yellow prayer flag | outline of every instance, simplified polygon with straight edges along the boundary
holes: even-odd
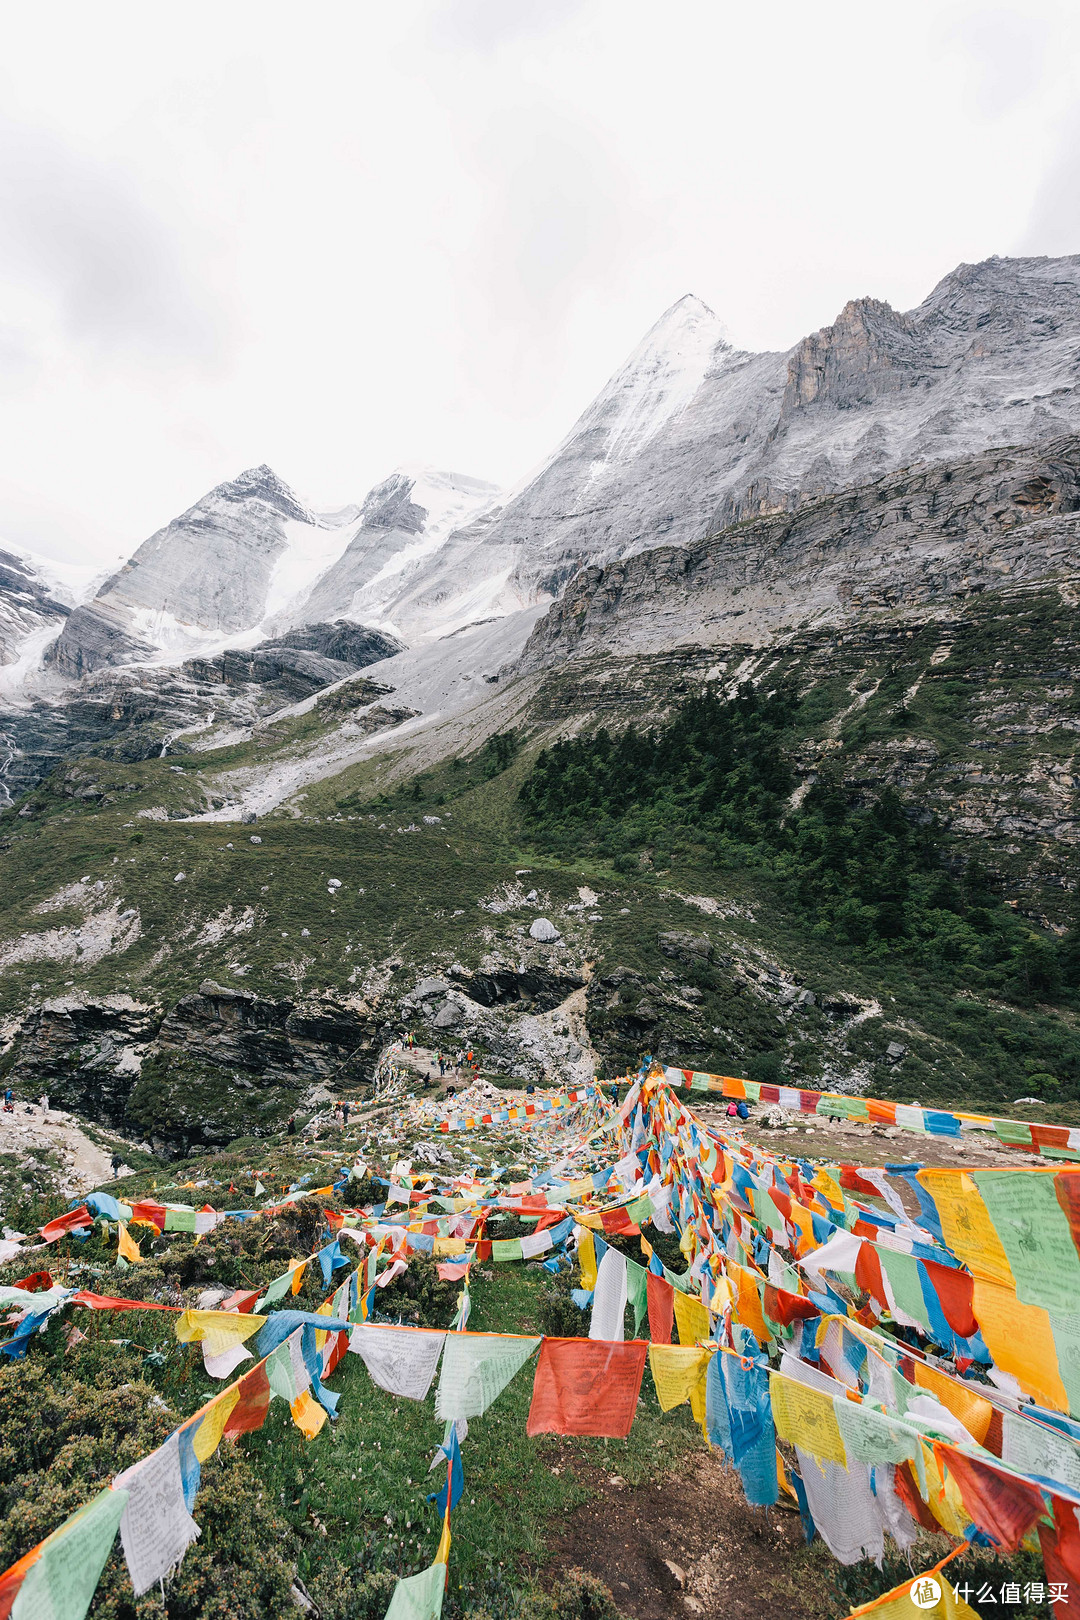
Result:
[[[984,1443],[994,1411],[990,1403],[966,1386],[931,1367],[917,1361],[914,1364],[914,1383],[932,1393],[940,1402],[968,1431],[980,1446]]]
[[[462,1238],[434,1237],[433,1253],[436,1257],[459,1256],[464,1255],[467,1251],[466,1241]]]
[[[699,1300],[676,1289],[674,1295],[674,1311],[680,1344],[684,1346],[691,1346],[701,1339],[709,1339],[711,1332],[711,1325],[709,1312]]]
[[[927,1492],[925,1499],[931,1512],[946,1533],[957,1540],[962,1540],[971,1517],[965,1508],[958,1484],[951,1474],[946,1472],[944,1476],[938,1462],[932,1445],[921,1439],[919,1443],[921,1447]]]
[[[595,1245],[591,1232],[586,1232],[578,1244],[577,1256],[581,1270],[583,1290],[590,1291],[595,1288],[597,1276],[597,1264],[595,1256]]]
[[[290,1268],[292,1271],[292,1282],[290,1291],[292,1295],[296,1295],[302,1286],[307,1264],[307,1260],[291,1263]]]
[[[220,1355],[253,1336],[269,1319],[264,1315],[250,1315],[221,1311],[186,1310],[176,1319],[175,1334],[180,1342],[204,1342],[206,1353],[212,1356]]]
[[[976,1613],[957,1593],[942,1567],[938,1565],[932,1570],[905,1581],[877,1599],[850,1611],[850,1620],[865,1616],[867,1620],[979,1620]]]
[[[976,1277],[1011,1289],[1014,1281],[1005,1251],[981,1194],[972,1177],[964,1171],[927,1169],[918,1171],[916,1178],[930,1194],[939,1216],[946,1243]]]
[[[433,1563],[446,1565],[448,1561],[451,1539],[449,1504],[445,1513],[442,1532],[439,1545]]]
[[[729,1279],[735,1290],[734,1314],[737,1320],[751,1329],[761,1346],[767,1349],[771,1341],[769,1331],[764,1319],[758,1282],[756,1274],[730,1261],[728,1267]]]
[[[689,1400],[694,1419],[705,1429],[707,1370],[715,1350],[687,1345],[668,1345],[653,1343],[649,1346],[649,1364],[661,1409],[666,1412]]]
[[[192,1436],[193,1450],[199,1462],[203,1463],[216,1451],[226,1424],[240,1397],[240,1385],[235,1385],[223,1393],[220,1398],[212,1403]]]
[[[314,1401],[309,1391],[304,1389],[290,1404],[290,1408],[294,1422],[308,1440],[313,1439],[319,1432],[327,1420],[327,1412],[321,1405]]]
[[[847,1453],[833,1407],[833,1396],[775,1373],[769,1378],[773,1415],[777,1436],[843,1468],[848,1466]]]
[[[1000,1286],[976,1276],[973,1282],[973,1311],[982,1335],[996,1367],[1015,1376],[1023,1390],[1041,1404],[1063,1412],[1069,1411],[1069,1399],[1060,1375],[1050,1316],[1044,1308],[1023,1304],[1017,1299],[1013,1288]]]

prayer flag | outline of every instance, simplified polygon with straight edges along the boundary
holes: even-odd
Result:
[[[128,1501],[128,1492],[120,1487],[100,1492],[0,1577],[0,1616],[14,1620],[83,1620],[92,1600],[100,1574],[112,1548],[118,1524]]]
[[[443,1420],[478,1417],[487,1409],[535,1351],[540,1342],[540,1337],[456,1332],[447,1335],[436,1401],[436,1416]]]
[[[616,1249],[608,1247],[600,1262],[593,1299],[589,1338],[593,1340],[620,1341],[624,1340],[624,1316],[628,1294],[626,1257]]]
[[[445,1331],[363,1324],[352,1327],[348,1348],[361,1356],[373,1381],[391,1394],[421,1402],[428,1394],[446,1335]]]
[[[662,1277],[658,1276],[650,1270],[647,1274],[647,1294],[650,1338],[655,1343],[669,1345],[672,1341],[675,1288]]]
[[[185,1504],[180,1457],[179,1432],[175,1432],[163,1445],[117,1477],[113,1484],[128,1494],[120,1522],[121,1542],[136,1597],[140,1597],[181,1561],[188,1546],[200,1533]]]
[[[614,1342],[576,1338],[545,1338],[541,1345],[527,1427],[528,1435],[550,1433],[618,1438],[629,1435],[635,1413],[648,1347],[645,1341]]]

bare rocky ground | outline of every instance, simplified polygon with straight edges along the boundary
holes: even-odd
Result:
[[[913,1164],[935,1168],[1013,1168],[1036,1165],[1044,1168],[1053,1161],[1008,1147],[990,1132],[973,1132],[958,1139],[920,1135],[900,1128],[847,1121],[835,1122],[816,1116],[806,1125],[794,1113],[787,1116],[791,1123],[772,1128],[763,1123],[764,1110],[757,1111],[739,1133],[749,1142],[782,1156],[795,1156],[860,1165]],[[693,1101],[689,1104],[712,1129],[728,1130],[733,1124],[722,1107]]]
[[[0,1112],[0,1183],[9,1198],[23,1192],[50,1190],[67,1197],[79,1196],[112,1178],[111,1159],[114,1150],[123,1155],[131,1152],[131,1142],[100,1127],[89,1128],[72,1114],[51,1108],[44,1116],[38,1104],[17,1103],[15,1113]]]

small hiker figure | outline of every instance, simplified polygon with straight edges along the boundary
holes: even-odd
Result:
[[[350,1108],[350,1104],[348,1100],[344,1100],[341,1105],[342,1121],[343,1129],[347,1127],[348,1123]]]
[[[295,1115],[289,1117],[286,1128],[288,1136],[294,1136],[296,1133],[296,1124]]]
[[[3,1106],[4,1112],[15,1112],[14,1100],[12,1087],[5,1089]]]
[[[111,1166],[113,1179],[117,1179],[119,1171],[123,1164],[123,1157],[117,1152],[113,1152],[111,1159]]]
[[[39,1103],[43,1116],[47,1116],[49,1109],[49,1099],[47,1094],[42,1094],[39,1099]]]
[[[738,1117],[737,1116],[738,1111],[735,1102],[730,1102],[726,1111],[727,1117],[732,1118]]]

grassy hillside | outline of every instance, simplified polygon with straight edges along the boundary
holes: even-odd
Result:
[[[434,1047],[466,1037],[494,1072],[513,1062],[537,977],[586,984],[586,1028],[602,1072],[635,1066],[644,1052],[715,1070],[864,1087],[886,1096],[1005,1109],[1019,1096],[1044,1097],[1048,1117],[1067,1117],[1080,1092],[1075,856],[1079,653],[1071,611],[1053,591],[977,596],[951,619],[878,618],[843,633],[806,634],[771,650],[681,648],[660,658],[573,660],[474,711],[466,729],[443,729],[336,767],[341,715],[327,703],[283,718],[222,749],[133,763],[88,759],[64,765],[25,801],[0,814],[0,1008],[14,1034],[25,1011],[57,995],[83,1002],[124,993],[159,1017],[206,980],[248,992],[280,1023],[290,1007],[346,1002],[365,1029],[361,1078],[395,1031],[417,1026]],[[183,1066],[184,1035],[164,1057],[146,1047],[135,1131],[150,1131],[155,1108],[181,1113],[189,1096],[234,1135],[255,1107],[202,1051]],[[521,995],[447,1031],[433,1022],[441,1002],[408,1000],[419,979],[441,974],[466,987],[478,972],[519,975]],[[184,820],[233,800],[238,785],[299,766],[306,782],[254,825]],[[755,682],[759,694],[707,712],[694,693],[733,691],[738,680]],[[267,1122],[295,1107],[304,1087],[278,1075]],[[561,932],[555,946],[534,945],[528,928],[545,915]],[[32,1087],[40,1046],[18,1071],[19,1036],[7,1059]]]

